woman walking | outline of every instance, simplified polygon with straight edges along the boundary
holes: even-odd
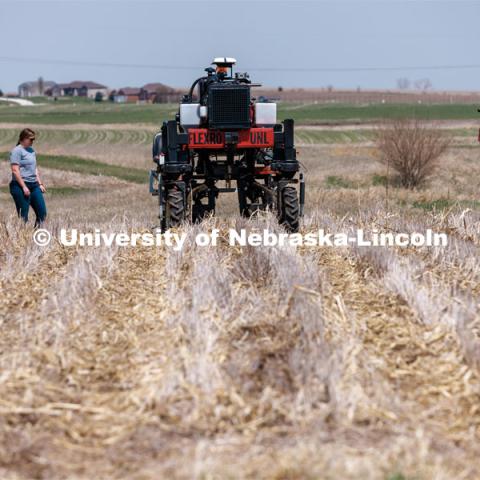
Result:
[[[18,215],[22,217],[26,224],[28,220],[29,208],[31,205],[36,215],[35,227],[40,226],[44,221],[47,214],[45,202],[43,194],[46,190],[40,178],[36,160],[36,153],[32,146],[35,139],[35,132],[27,128],[21,131],[17,145],[10,153],[10,159],[12,174],[12,180],[10,183],[10,192],[15,202]]]

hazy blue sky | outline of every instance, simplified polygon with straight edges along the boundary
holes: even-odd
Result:
[[[45,80],[64,82],[75,80],[94,80],[112,87],[137,86],[156,81],[179,87],[187,86],[208,66],[214,56],[232,56],[237,58],[237,71],[250,71],[251,78],[266,85],[317,87],[331,85],[340,88],[395,88],[397,78],[406,77],[412,80],[429,77],[436,89],[480,90],[480,1],[395,1],[241,1],[127,1],[101,0],[23,1],[0,0],[0,89],[13,92],[21,82],[43,76]],[[398,67],[439,67],[471,66],[476,68],[407,69],[387,70]],[[353,71],[364,68],[380,68],[376,70]],[[47,63],[41,59],[68,63]]]

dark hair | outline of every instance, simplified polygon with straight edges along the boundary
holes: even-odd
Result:
[[[24,139],[28,138],[35,137],[35,133],[32,129],[26,128],[20,132],[19,137],[17,144],[17,147]]]

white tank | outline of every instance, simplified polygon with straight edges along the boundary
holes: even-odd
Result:
[[[255,104],[255,122],[257,126],[274,126],[277,122],[277,103],[266,103],[260,102]]]
[[[183,126],[199,126],[201,121],[200,112],[200,103],[181,103],[180,106],[180,124]]]

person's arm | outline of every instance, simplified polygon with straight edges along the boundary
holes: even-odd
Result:
[[[20,159],[21,155],[18,151],[13,151],[10,158],[11,164],[11,168],[14,179],[18,182],[26,196],[30,196],[30,191],[26,185],[20,173]]]
[[[44,192],[45,194],[46,188],[42,182],[40,176],[39,171],[37,166],[36,171],[36,177],[39,184],[40,188],[43,194]]]

